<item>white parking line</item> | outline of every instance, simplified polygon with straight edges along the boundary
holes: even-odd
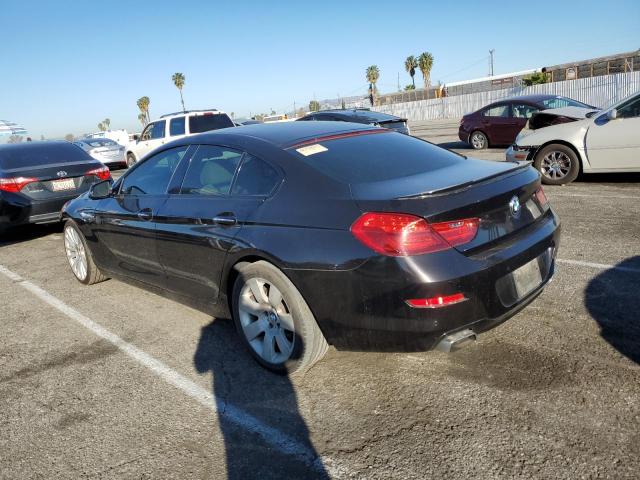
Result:
[[[230,404],[219,404],[214,395],[160,361],[119,337],[41,288],[0,264],[0,273],[30,292],[40,299],[98,336],[114,345],[131,358],[157,375],[169,384],[174,386],[207,408],[217,413],[222,410],[225,419],[244,429],[256,433],[266,442],[279,449],[284,453],[298,458],[317,471],[329,470],[333,459],[318,457],[303,444],[284,433],[265,424],[248,413]],[[328,460],[329,465],[323,465],[323,460]],[[340,468],[341,472],[345,472],[344,468]]]
[[[640,196],[622,195],[611,195],[601,194],[594,192],[591,194],[572,194],[556,193],[549,189],[544,192],[551,197],[572,197],[587,198],[600,199],[604,198],[619,199],[640,199]]]
[[[632,273],[640,273],[640,268],[627,267],[621,266],[604,264],[589,262],[575,260],[565,259],[556,259],[557,262],[567,264],[586,267],[599,269],[606,270],[610,269]]]

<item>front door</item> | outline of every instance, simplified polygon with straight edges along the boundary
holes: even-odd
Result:
[[[163,269],[158,259],[156,241],[156,216],[168,197],[167,188],[178,166],[188,147],[183,146],[161,152],[139,164],[129,171],[122,180],[118,193],[114,197],[106,199],[100,204],[100,210],[96,212],[96,222],[95,235],[105,251],[112,256],[111,264],[115,264],[119,273],[153,285],[164,286],[165,278]]]
[[[588,129],[585,141],[588,161],[594,169],[604,169],[608,170],[623,169],[640,169],[640,94],[616,108],[617,118],[609,119],[606,113],[600,115],[593,121]]]
[[[514,141],[510,137],[513,128],[514,120],[511,116],[510,108],[509,104],[498,104],[485,109],[481,114],[481,121],[482,129],[488,137],[490,144],[497,145],[505,145]]]
[[[539,111],[539,108],[531,105],[525,104],[513,103],[511,106],[511,119],[512,121],[507,128],[508,132],[505,132],[509,135],[507,139],[509,144],[513,143],[520,132],[525,126],[527,122],[535,112]]]
[[[138,160],[142,159],[144,157],[149,153],[161,146],[165,143],[166,125],[166,120],[161,120],[151,123],[145,128],[134,148],[135,153]]]

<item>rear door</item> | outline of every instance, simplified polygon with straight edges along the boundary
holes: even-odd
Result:
[[[482,130],[487,134],[490,143],[498,145],[506,145],[512,142],[515,137],[511,138],[512,132],[516,123],[511,116],[511,111],[510,104],[506,103],[500,103],[489,107],[482,111],[480,115]]]
[[[156,241],[156,218],[160,209],[167,199],[167,189],[181,161],[188,151],[188,145],[163,151],[136,165],[122,180],[118,194],[101,202],[95,218],[96,226],[94,231],[97,238],[116,260],[107,263],[115,264],[118,271],[127,276],[157,286],[165,286],[165,278],[163,270],[158,259]]]
[[[280,177],[275,169],[255,157],[229,147],[210,145],[200,145],[191,159],[179,193],[171,195],[161,210],[158,219],[158,255],[168,276],[167,283],[172,291],[214,304],[218,298],[222,270],[227,252],[235,245],[235,237],[272,190]]]
[[[598,116],[592,123],[587,132],[586,138],[587,156],[592,167],[598,169],[640,169],[640,95],[617,107],[617,119],[609,120],[605,114]]]

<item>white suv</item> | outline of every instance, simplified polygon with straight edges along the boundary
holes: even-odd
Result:
[[[166,143],[179,138],[213,130],[236,126],[227,114],[214,108],[210,110],[194,110],[164,115],[158,119],[148,124],[138,138],[127,146],[126,159],[128,166],[132,166],[150,152]]]

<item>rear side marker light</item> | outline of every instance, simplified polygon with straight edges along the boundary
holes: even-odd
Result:
[[[548,200],[544,191],[542,187],[540,187],[534,194],[540,205],[544,207],[548,204]]]
[[[470,242],[476,235],[480,219],[475,218],[431,224],[424,219],[410,214],[378,212],[368,212],[359,217],[351,227],[352,234],[362,243],[376,252],[388,256],[409,256],[437,252]]]
[[[406,300],[406,303],[413,308],[440,308],[459,303],[468,299],[461,293],[457,293],[452,295],[442,296],[437,296],[429,298],[419,299],[412,299]]]
[[[22,190],[26,185],[30,183],[37,182],[38,180],[37,178],[23,177],[17,177],[13,178],[0,178],[0,191],[11,192],[18,192]]]
[[[108,180],[111,176],[109,168],[105,166],[99,168],[88,171],[85,175],[93,175],[97,176],[100,180]]]

